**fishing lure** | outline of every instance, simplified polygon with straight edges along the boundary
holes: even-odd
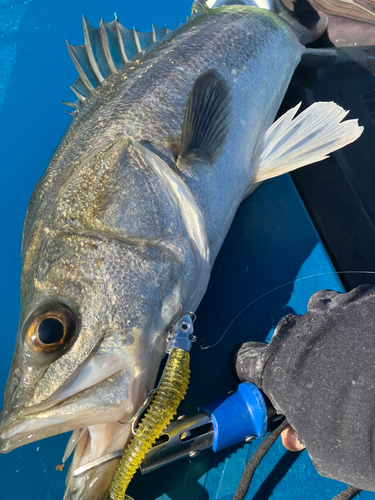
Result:
[[[192,343],[195,339],[193,335],[193,326],[192,315],[184,313],[178,320],[169,332],[167,351],[169,355],[160,383],[153,396],[153,400],[143,419],[137,427],[135,435],[124,451],[110,487],[110,500],[123,500],[127,487],[146,454],[168,425],[176,413],[179,405],[186,393],[189,381],[190,370],[189,369],[190,351]]]

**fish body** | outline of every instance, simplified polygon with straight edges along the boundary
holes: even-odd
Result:
[[[228,6],[201,12],[157,44],[150,47],[100,82],[101,77],[79,108],[43,176],[35,188],[29,205],[23,234],[20,323],[11,371],[6,388],[1,424],[1,452],[6,453],[26,443],[68,431],[74,431],[66,452],[67,457],[76,445],[72,464],[74,468],[124,446],[130,436],[130,426],[118,422],[128,422],[141,406],[148,390],[152,389],[166,346],[167,330],[183,310],[194,311],[204,295],[213,263],[240,203],[251,191],[252,184],[259,179],[254,169],[259,157],[259,145],[273,121],[304,48],[289,27],[276,15],[261,9],[242,6]],[[102,499],[117,464],[112,462],[79,478],[69,478],[65,498],[71,500]]]

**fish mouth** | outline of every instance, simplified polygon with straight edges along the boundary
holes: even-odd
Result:
[[[0,453],[7,453],[25,444],[69,431],[73,433],[67,445],[63,459],[63,464],[74,451],[71,465],[67,478],[64,500],[101,500],[115,471],[117,461],[113,461],[76,478],[72,478],[71,471],[89,462],[126,446],[131,434],[130,426],[118,422],[128,422],[142,402],[144,395],[142,377],[136,376],[136,371],[120,358],[115,356],[95,355],[86,361],[75,374],[57,389],[55,393],[43,402],[31,408],[26,407],[2,413],[0,423]]]
[[[74,431],[68,443],[63,460],[63,464],[74,448],[74,455],[67,476],[64,500],[102,500],[105,496],[119,461],[115,460],[104,464],[99,467],[86,472],[78,477],[73,477],[72,472],[90,462],[119,449],[125,447],[131,437],[131,430],[130,425],[126,425],[116,422],[112,422],[105,424],[99,424]]]
[[[89,357],[73,375],[69,378],[49,397],[41,403],[31,406],[26,405],[20,408],[6,409],[1,412],[0,429],[0,453],[7,453],[25,444],[66,432],[93,425],[114,422],[123,419],[125,415],[132,414],[133,408],[131,389],[135,382],[134,371],[125,360],[115,355],[109,356],[97,354]]]

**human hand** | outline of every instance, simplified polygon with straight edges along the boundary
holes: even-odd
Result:
[[[291,427],[284,429],[282,436],[284,446],[293,451],[306,448],[316,469],[321,475],[344,482],[358,488],[375,491],[375,463],[372,450],[375,446],[375,428],[374,424],[375,404],[375,286],[363,286],[344,294],[325,290],[314,294],[310,299],[307,313],[302,316],[288,315],[280,321],[269,344],[250,342],[242,345],[236,354],[236,370],[239,378],[253,383],[267,395],[277,412],[285,415]]]

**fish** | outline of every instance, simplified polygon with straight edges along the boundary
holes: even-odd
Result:
[[[146,393],[152,389],[166,348],[167,332],[183,310],[195,312],[205,292],[214,262],[240,203],[264,180],[320,160],[333,151],[357,139],[363,131],[355,119],[342,122],[347,113],[334,103],[316,103],[296,117],[298,105],[273,123],[292,76],[306,50],[286,20],[264,9],[234,5],[211,9],[201,2],[194,2],[191,19],[171,33],[155,28],[148,35],[125,29],[118,20],[94,28],[84,19],[85,46],[68,48],[80,75],[72,89],[79,101],[72,103],[73,118],[30,200],[23,233],[20,318],[14,355],[6,388],[0,426],[0,451],[5,454],[27,443],[73,430],[63,460],[74,452],[64,499],[69,500],[102,499],[117,466],[113,461],[74,479],[70,472],[81,465],[125,446],[131,437],[130,425],[125,425],[142,406]]]

